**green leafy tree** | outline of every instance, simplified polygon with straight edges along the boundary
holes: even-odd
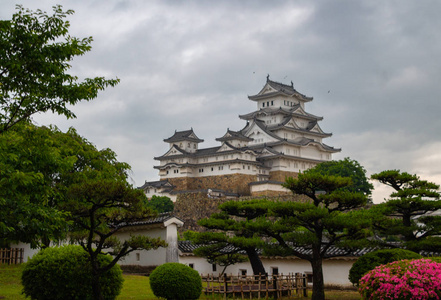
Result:
[[[103,77],[87,78],[80,83],[77,77],[67,72],[74,57],[82,55],[91,50],[92,37],[79,39],[70,35],[68,31],[70,24],[65,19],[67,15],[74,14],[72,10],[63,11],[60,5],[53,7],[53,15],[49,15],[40,10],[34,12],[17,5],[17,12],[13,15],[12,20],[0,20],[0,133],[4,132],[21,121],[28,119],[35,113],[50,111],[71,118],[76,117],[67,105],[73,105],[82,100],[88,101],[94,99],[100,91],[109,86],[114,86],[120,81],[116,79],[107,80]]]
[[[145,196],[143,192],[131,186],[125,180],[116,180],[110,177],[110,171],[103,174],[99,172],[93,172],[87,175],[87,180],[69,186],[67,192],[67,200],[60,205],[61,209],[69,212],[73,223],[72,228],[71,239],[82,246],[87,252],[91,263],[92,275],[91,283],[95,299],[103,299],[100,283],[101,278],[123,257],[135,250],[143,249],[148,250],[168,246],[161,238],[153,238],[143,235],[131,235],[129,239],[122,241],[115,237],[116,233],[122,229],[130,226],[134,222],[145,220],[154,216],[154,212],[149,208],[145,206]],[[108,264],[100,264],[99,255],[104,252],[110,254],[114,257]]]
[[[158,212],[159,213],[161,213],[173,211],[174,207],[174,204],[171,199],[165,196],[159,196],[153,195],[151,199],[147,201],[147,205]]]
[[[102,298],[98,283],[102,275],[116,264],[119,259],[136,249],[154,249],[167,245],[164,241],[143,236],[132,236],[129,240],[120,241],[114,237],[116,233],[134,221],[139,221],[157,215],[154,211],[145,204],[147,200],[142,191],[135,188],[127,183],[127,176],[130,166],[116,159],[116,154],[109,149],[97,150],[95,146],[82,137],[73,128],[64,134],[56,128],[38,127],[31,124],[22,123],[0,135],[0,166],[1,178],[0,199],[4,205],[0,211],[0,222],[1,238],[8,241],[20,240],[26,242],[32,242],[37,246],[42,240],[44,245],[48,246],[50,240],[65,238],[68,231],[69,238],[83,246],[89,255],[93,274],[91,282],[96,300]],[[98,253],[106,252],[114,256],[109,264],[103,265],[98,264]]]
[[[34,113],[51,111],[73,119],[74,113],[67,107],[83,100],[90,100],[96,97],[98,92],[106,87],[117,85],[118,79],[107,80],[102,77],[97,77],[79,82],[77,77],[67,73],[74,56],[82,55],[91,50],[92,37],[80,39],[68,35],[69,23],[65,18],[74,11],[63,11],[60,5],[53,7],[54,15],[48,15],[40,9],[34,12],[17,5],[17,11],[10,20],[0,20],[0,148],[0,206],[0,242],[5,245],[12,241],[30,242],[32,246],[37,246],[40,241],[61,238],[67,225],[64,213],[57,210],[53,204],[59,199],[59,192],[51,186],[58,178],[61,173],[66,173],[76,161],[76,154],[69,154],[68,146],[59,148],[47,132],[41,129],[36,133],[34,129],[30,128],[28,122]],[[25,128],[20,128],[10,135],[4,136],[6,132],[21,122]]]
[[[368,228],[370,224],[368,212],[363,209],[367,202],[367,196],[360,192],[352,192],[346,189],[352,185],[351,178],[323,175],[312,172],[299,175],[297,179],[288,178],[284,186],[296,194],[308,196],[308,200],[301,202],[275,202],[270,208],[274,219],[267,222],[265,226],[260,225],[261,230],[267,235],[272,237],[278,242],[273,250],[280,251],[286,255],[294,255],[310,262],[313,273],[313,287],[312,300],[325,300],[324,289],[323,270],[322,265],[323,259],[342,254],[336,254],[330,251],[331,247],[335,246],[348,251],[352,247],[361,245],[356,241],[363,241],[369,234]],[[302,251],[307,248],[311,251]]]
[[[342,160],[336,161],[331,161],[323,162],[319,164],[315,167],[304,172],[307,173],[317,173],[323,175],[331,175],[335,176],[348,177],[352,179],[352,184],[344,189],[353,192],[361,192],[368,196],[372,195],[373,186],[368,180],[364,167],[359,164],[356,160],[352,160],[347,157]]]
[[[48,245],[48,240],[58,240],[64,238],[68,227],[67,214],[57,209],[56,205],[62,197],[57,184],[61,180],[60,175],[75,171],[78,159],[75,151],[80,145],[75,137],[76,133],[72,130],[64,134],[54,127],[37,127],[28,123],[21,123],[10,130],[0,135],[0,239],[5,246],[14,241],[30,243],[32,247],[37,247],[42,243]]]
[[[441,217],[435,213],[441,208],[440,194],[438,191],[439,185],[425,180],[421,180],[418,176],[396,170],[388,170],[372,175],[371,178],[391,187],[395,190],[387,201],[377,205],[373,208],[378,214],[386,218],[377,218],[374,224],[379,236],[382,237],[380,244],[392,247],[405,247],[410,250],[418,253],[423,250],[430,251],[438,251],[441,246]],[[397,240],[404,243],[397,244]]]
[[[237,207],[243,202],[235,201],[228,201],[219,206],[221,212],[213,214],[208,218],[200,220],[198,224],[210,230],[206,232],[186,234],[186,238],[199,245],[198,253],[213,262],[235,263],[242,260],[239,254],[246,254],[255,275],[266,273],[258,252],[260,247],[261,249],[265,243],[261,238],[258,232],[253,228],[249,228],[250,223],[256,218],[260,216],[261,209],[258,213],[248,210],[242,210]]]

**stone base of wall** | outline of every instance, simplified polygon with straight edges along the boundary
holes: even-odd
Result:
[[[219,189],[241,195],[250,195],[250,192],[248,184],[257,180],[257,177],[254,175],[238,174],[230,174],[226,175],[213,176],[199,177],[194,177],[196,178],[188,177],[172,178],[168,179],[170,183],[176,186],[175,191],[195,190],[208,189]]]
[[[180,177],[178,178],[169,178],[168,181],[177,188],[174,189],[180,191],[185,190],[189,190],[189,179],[191,179],[192,178],[184,177]]]
[[[179,194],[175,203],[174,204],[173,215],[179,218],[184,222],[184,226],[177,229],[181,233],[189,230],[201,232],[207,230],[196,223],[198,220],[210,217],[212,213],[219,212],[218,206],[223,203],[230,200],[225,197],[223,198],[208,198],[206,193],[186,193],[182,194]]]
[[[285,182],[285,179],[288,177],[298,178],[298,173],[296,172],[278,171],[271,171],[273,172],[269,172],[270,177],[269,180],[272,181],[278,181]]]

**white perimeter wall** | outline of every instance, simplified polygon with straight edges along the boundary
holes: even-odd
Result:
[[[353,284],[348,280],[349,271],[356,259],[330,259],[324,260],[323,265],[324,279],[325,285],[332,285],[349,287]],[[267,273],[272,275],[272,268],[277,267],[279,274],[300,273],[312,273],[312,269],[310,263],[304,260],[294,258],[284,259],[286,258],[274,259],[269,259],[263,258],[262,262]],[[201,274],[221,274],[223,267],[217,266],[216,272],[213,272],[212,265],[207,262],[204,258],[192,256],[182,256],[181,254],[179,262],[188,265],[193,264],[193,268]],[[249,262],[227,266],[226,273],[235,275],[240,273],[241,270],[246,270],[249,275],[253,274],[251,266]]]
[[[137,250],[132,252],[128,255],[120,260],[117,264],[124,265],[156,266],[166,262],[167,250],[166,248],[159,248],[156,250]],[[172,241],[177,250],[177,244],[175,240],[177,239],[176,226],[175,224],[170,225],[169,234],[167,234],[167,228],[153,228],[141,230],[136,230],[117,233],[115,236],[122,240],[130,239],[130,234],[135,235],[146,235],[154,238],[159,237],[166,241]],[[21,243],[11,245],[12,248],[24,248],[24,262],[28,262],[26,261],[41,249],[32,249],[29,244]],[[59,243],[62,244],[67,244],[67,242]],[[172,237],[174,233],[176,238]],[[168,251],[174,251],[169,249]]]

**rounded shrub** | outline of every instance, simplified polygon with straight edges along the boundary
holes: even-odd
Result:
[[[197,299],[200,297],[202,290],[202,281],[200,276],[197,271],[183,264],[177,263],[166,263],[156,268],[150,275],[150,286],[155,296],[165,298],[169,300],[186,300]]]
[[[67,246],[47,248],[40,251],[27,261],[22,274],[23,292],[26,296],[36,300],[44,299],[48,300],[57,299],[93,299],[93,293],[91,284],[92,280],[92,271],[88,257],[88,253],[81,246],[69,245]],[[102,294],[105,299],[115,299],[121,290],[123,281],[121,269],[117,264],[101,276],[100,283]],[[98,258],[99,264],[102,266],[109,264],[112,259],[109,255],[101,254]]]
[[[395,261],[406,259],[418,259],[423,257],[417,253],[408,250],[400,249],[381,249],[366,254],[362,256],[354,263],[349,272],[349,281],[355,285],[358,285],[360,279],[369,271],[380,265],[389,263]]]
[[[438,263],[441,263],[441,257],[426,257],[426,258]]]
[[[406,260],[396,261],[383,265],[378,266],[369,272],[361,278],[359,286],[359,291],[363,299],[381,299],[385,300],[400,299],[414,299],[425,300],[440,299],[441,295],[441,264],[428,259],[419,259],[417,260]]]

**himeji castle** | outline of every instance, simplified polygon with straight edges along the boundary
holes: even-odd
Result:
[[[318,123],[324,118],[306,112],[306,104],[314,99],[298,92],[292,84],[288,85],[270,80],[268,75],[265,86],[256,94],[247,98],[256,103],[256,110],[250,113],[238,116],[247,123],[240,131],[227,130],[224,136],[215,139],[220,143],[218,147],[204,148],[199,146],[204,140],[198,137],[194,130],[177,131],[163,142],[169,143],[169,149],[162,155],[154,158],[160,163],[155,167],[159,172],[160,181],[147,182],[142,186],[148,197],[155,195],[167,195],[174,201],[179,193],[205,192],[214,197],[221,196],[233,197],[244,196],[275,195],[290,192],[281,186],[286,177],[295,177],[298,173],[306,170],[322,162],[332,160],[332,154],[342,150],[327,145],[322,141],[332,135],[323,131]]]

